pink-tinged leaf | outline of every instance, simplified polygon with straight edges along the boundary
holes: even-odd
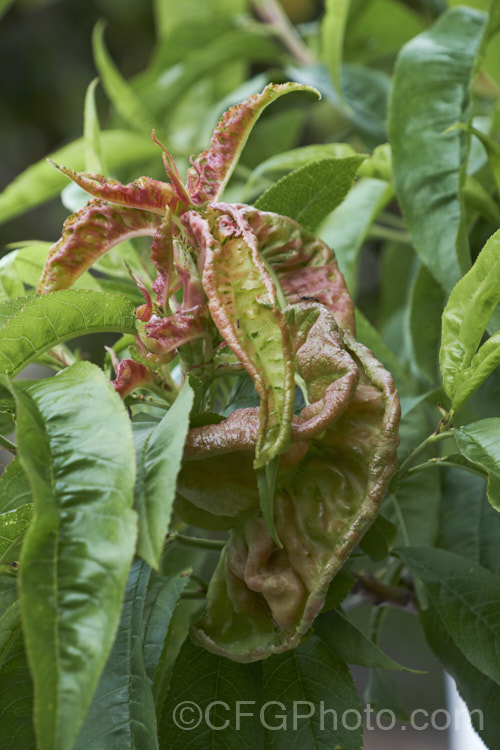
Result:
[[[165,361],[171,360],[179,347],[198,339],[208,338],[210,334],[208,310],[205,304],[189,309],[181,309],[171,316],[163,318],[154,315],[140,332],[141,340],[148,350]]]
[[[275,271],[286,298],[292,304],[307,300],[319,302],[325,305],[334,316],[340,329],[355,334],[355,323],[354,304],[347,289],[344,278],[339,269],[333,252],[324,242],[306,230],[293,220],[273,213],[260,211],[250,206],[239,206],[257,238],[259,251],[265,260]]]
[[[157,296],[158,305],[165,311],[169,296],[181,284],[178,275],[173,276],[175,272],[174,259],[174,247],[173,243],[171,211],[167,209],[166,215],[154,237],[151,249],[150,257],[157,271],[157,276],[152,287]]]
[[[146,177],[141,177],[129,184],[125,185],[114,179],[107,178],[102,175],[75,171],[70,168],[50,162],[55,167],[93,197],[117,204],[140,209],[163,215],[168,206],[174,211],[178,211],[180,207],[180,202],[173,189],[172,185]]]
[[[61,238],[50,250],[40,280],[38,292],[45,293],[68,288],[105,253],[120,242],[137,236],[154,235],[162,220],[154,214],[136,209],[124,207],[118,208],[99,199],[93,199],[84,207],[65,221]]]
[[[189,196],[183,183],[173,157],[163,144],[157,139],[154,130],[152,135],[154,142],[162,148],[163,154],[163,160],[166,172],[170,179],[175,193],[181,203],[188,205],[192,204]]]
[[[263,110],[272,102],[283,95],[295,91],[310,91],[320,96],[316,90],[310,86],[294,83],[270,84],[259,94],[255,94],[242,103],[232,107],[224,113],[212,136],[210,148],[200,154],[192,163],[187,176],[187,189],[193,203],[199,205],[219,199],[230,177],[253,127]]]
[[[213,204],[207,210],[208,222],[195,212],[185,213],[183,220],[190,228],[204,257],[203,286],[207,295],[211,316],[221,335],[251,376],[260,397],[259,433],[256,441],[255,468],[261,467],[287,449],[290,438],[295,388],[292,349],[290,337],[283,314],[276,305],[276,292],[274,284],[258,252],[256,239],[245,219],[236,208],[227,204]]]
[[[131,359],[125,359],[117,364],[116,371],[117,376],[115,380],[111,381],[113,386],[120,396],[124,398],[138,388],[148,385],[152,382],[152,374],[150,369],[143,365]]]

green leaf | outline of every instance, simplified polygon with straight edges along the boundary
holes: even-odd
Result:
[[[443,132],[458,121],[467,121],[469,117],[469,92],[486,26],[487,15],[469,8],[460,7],[451,9],[442,14],[432,28],[411,40],[401,51],[396,68],[389,117],[389,131],[392,150],[395,188],[412,238],[418,254],[444,288],[449,291],[469,265],[465,219],[461,204],[460,189],[465,177],[464,162],[466,154],[463,134],[457,131]]]
[[[442,499],[438,540],[437,545],[483,566],[495,574],[500,573],[500,546],[498,542],[500,535],[500,516],[486,501],[486,481],[481,477],[454,470],[447,470],[444,474],[444,490]]]
[[[305,229],[314,232],[325,217],[335,209],[345,198],[351,187],[358,168],[365,157],[360,155],[338,159],[323,159],[300,168],[282,178],[265,192],[255,203],[256,208],[287,216],[301,224]]]
[[[372,669],[369,673],[368,680],[364,695],[364,700],[371,708],[380,713],[383,711],[389,711],[399,722],[409,722],[410,718],[409,713],[406,709],[401,700],[399,687],[396,684],[392,675],[377,669]]]
[[[338,608],[338,607],[346,597],[357,582],[357,578],[347,571],[345,565],[336,574],[329,586],[322,612],[326,612]]]
[[[154,120],[148,112],[144,102],[139,99],[133,90],[118,70],[105,46],[104,35],[106,24],[102,19],[95,26],[92,38],[92,42],[95,64],[101,78],[104,89],[117,111],[129,125],[132,129],[141,131],[150,132],[154,126]]]
[[[9,649],[3,667],[0,671],[0,746],[6,750],[38,750],[33,723],[33,691],[30,672],[25,653],[22,635],[19,631]]]
[[[500,580],[490,572],[453,553],[443,550],[424,547],[409,547],[400,550],[400,555],[415,576],[419,577],[426,587],[430,599],[449,635],[462,654],[470,661],[473,666],[494,681],[500,684]]]
[[[329,143],[325,144],[316,144],[304,146],[276,154],[261,162],[252,172],[244,188],[245,202],[249,195],[252,199],[262,181],[267,186],[272,177],[276,178],[296,169],[324,159],[349,157],[356,154],[354,148],[346,143]]]
[[[124,296],[92,291],[76,290],[63,290],[49,294],[26,298],[22,298],[25,304],[0,327],[0,372],[12,376],[20,372],[27,364],[58,343],[86,334],[107,331],[136,334],[134,305]]]
[[[352,296],[356,294],[358,279],[358,263],[360,250],[374,221],[383,209],[393,197],[394,191],[391,185],[380,179],[367,177],[361,179],[353,186],[344,199],[324,221],[318,230],[318,234],[328,245],[334,249],[340,269],[345,277],[347,286]]]
[[[151,686],[146,674],[142,656],[142,643],[143,613],[146,594],[151,568],[141,561],[136,560],[133,564],[127,582],[119,627],[110,656],[102,673],[93,700],[75,744],[75,750],[123,750],[127,748],[139,748],[143,750],[157,750],[158,746],[155,714]]]
[[[379,514],[372,525],[361,539],[360,546],[370,557],[375,562],[379,562],[387,557],[393,547],[396,540],[398,531],[397,526],[382,515]]]
[[[439,374],[439,352],[441,340],[441,316],[445,300],[443,289],[434,278],[425,265],[421,264],[418,270],[411,288],[408,315],[408,323],[414,360],[417,367],[431,384],[437,383]]]
[[[0,195],[0,222],[5,222],[55,197],[67,184],[66,178],[43,159],[22,172],[15,180],[6,187]],[[143,161],[158,156],[158,146],[146,135],[123,130],[109,130],[101,132],[101,143],[105,159],[111,172]],[[80,138],[50,154],[50,159],[57,164],[67,164],[77,171],[85,169],[85,138]]]
[[[361,703],[347,665],[342,661],[315,636],[311,636],[296,649],[267,659],[264,663],[264,701],[273,703],[263,715],[270,730],[267,735],[270,750],[287,750],[299,741],[302,748],[331,748],[340,747],[344,750],[359,750],[362,746],[362,714]],[[359,727],[353,719],[349,729],[340,719],[346,711],[359,712]],[[324,710],[323,722],[321,712],[322,706]]]
[[[0,575],[0,672],[2,670],[9,651],[15,642],[21,632],[21,622],[17,588],[17,576],[11,574],[3,571]]]
[[[101,174],[106,174],[107,170],[102,150],[101,139],[101,131],[95,101],[95,89],[99,82],[99,78],[95,78],[88,86],[85,99],[84,112],[84,131],[85,153],[85,171]]]
[[[152,683],[164,648],[168,645],[168,636],[172,619],[181,595],[190,580],[190,571],[188,570],[176,575],[167,576],[153,573],[150,580],[145,603],[143,623],[143,639],[142,646],[144,665],[147,676]]]
[[[81,362],[68,368],[57,376],[43,380],[25,389],[11,385],[17,404],[17,434],[19,458],[31,484],[36,512],[25,539],[20,564],[20,596],[28,656],[35,684],[35,721],[40,750],[70,750],[90,703],[110,651],[119,620],[120,607],[135,546],[137,523],[132,507],[135,466],[132,433],[126,409],[102,372],[96,366]]]
[[[386,654],[359,629],[340,611],[338,610],[323,613],[314,624],[314,631],[331,651],[341,660],[350,664],[355,664],[371,668],[386,670],[406,671],[417,673],[418,671],[404,667]]]
[[[478,421],[454,430],[454,435],[458,446],[463,455],[469,460],[483,468],[488,473],[488,499],[495,510],[500,510],[500,418],[492,418]]]
[[[2,561],[26,530],[31,522],[33,511],[33,504],[29,504],[21,505],[14,509],[0,514],[0,562]]]
[[[498,340],[498,334],[492,337],[480,347],[481,340],[490,319],[500,299],[500,231],[497,231],[487,242],[479,254],[472,268],[456,285],[452,291],[442,317],[442,342],[440,354],[440,365],[443,378],[443,386],[452,403],[452,409],[457,412],[465,402],[500,362]]]
[[[0,510],[2,514],[10,510],[15,509],[31,502],[31,489],[25,473],[18,458],[14,458],[7,466],[4,470],[0,478]]]
[[[182,4],[172,0],[155,0],[154,6],[156,22],[156,30],[161,39],[172,37],[174,41],[180,24],[195,20],[205,24],[215,18],[221,22],[229,16],[233,17],[238,13],[242,13],[247,9],[244,0],[214,0],[200,5],[199,0],[186,0]]]
[[[491,709],[500,703],[500,686],[474,667],[463,655],[449,636],[448,632],[435,608],[430,607],[425,611],[421,613],[421,620],[427,640],[432,650],[447,671],[454,679],[460,694],[468,706],[472,723],[476,731],[489,748],[496,748],[500,731],[500,718],[498,712]]]
[[[326,0],[325,7],[325,15],[322,21],[321,28],[322,57],[328,68],[334,89],[342,101],[343,95],[341,77],[341,68],[343,53],[344,34],[350,5],[350,0]]]
[[[358,308],[356,308],[356,323],[357,337],[359,341],[372,351],[374,355],[386,368],[393,376],[398,390],[401,394],[408,390],[408,385],[409,377],[398,358],[390,348],[386,345],[377,329],[373,326]]]
[[[137,460],[137,477],[134,493],[135,497],[134,506],[137,511],[139,520],[139,529],[137,552],[152,568],[158,568],[165,538],[170,520],[175,493],[177,476],[182,462],[184,444],[189,424],[189,417],[193,401],[193,391],[186,380],[176,401],[160,422],[154,421],[134,421],[133,426]]]
[[[260,663],[240,664],[197,647],[188,639],[184,644],[175,663],[170,689],[161,715],[159,735],[160,747],[170,750],[185,750],[187,742],[192,750],[203,750],[208,747],[218,747],[223,740],[224,750],[251,750],[264,746],[263,727],[256,719],[260,710],[262,670]],[[237,701],[242,701],[241,708],[242,714],[251,712],[253,717],[241,716],[239,729],[237,723]]]

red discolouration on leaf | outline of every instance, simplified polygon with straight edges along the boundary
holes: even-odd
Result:
[[[193,203],[200,206],[209,201],[216,201],[221,195],[230,177],[242,150],[254,125],[261,113],[272,101],[289,92],[303,90],[317,92],[311,87],[295,83],[280,84],[270,84],[259,94],[255,94],[242,103],[232,107],[224,113],[212,136],[210,148],[203,152],[193,161],[187,177],[187,189]]]
[[[153,379],[151,370],[144,365],[137,362],[131,359],[123,359],[117,366],[116,379],[112,381],[112,385],[120,396],[124,398],[138,388],[143,387],[151,383]]]
[[[145,326],[146,337],[142,339],[148,349],[155,354],[166,358],[166,362],[173,357],[177,349],[184,344],[202,338],[209,337],[208,318],[208,308],[204,305],[188,309],[181,309],[171,316],[163,318],[153,315],[149,322]]]
[[[77,172],[67,167],[53,164],[55,167],[92,196],[113,203],[146,210],[158,214],[163,215],[167,207],[174,211],[179,211],[181,204],[173,189],[172,185],[146,177],[141,177],[129,184],[125,185],[114,179],[107,178],[99,174]]]
[[[165,310],[171,293],[180,285],[180,280],[177,276],[173,279],[175,270],[174,261],[174,251],[171,213],[168,209],[165,218],[155,234],[151,249],[150,257],[157,270],[157,276],[152,287],[157,296],[158,305]]]
[[[93,199],[86,206],[66,220],[61,238],[50,250],[37,291],[44,293],[71,287],[75,280],[80,276],[111,248],[129,238],[146,235],[154,235],[160,223],[160,219],[156,215],[135,209],[127,208],[118,208],[98,199]]]

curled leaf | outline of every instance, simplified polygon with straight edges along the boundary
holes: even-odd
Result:
[[[192,167],[188,170],[187,183],[188,192],[194,204],[198,205],[219,199],[230,177],[253,127],[263,110],[274,100],[289,92],[305,90],[320,94],[310,86],[294,83],[285,84],[270,84],[259,94],[255,94],[242,103],[234,106],[225,112],[217,126],[212,137],[210,148],[200,154],[192,163]]]
[[[112,247],[129,238],[146,235],[154,235],[160,223],[160,219],[155,215],[135,208],[118,208],[95,198],[65,221],[62,236],[51,248],[39,283],[39,292],[46,293],[71,287],[75,280]]]

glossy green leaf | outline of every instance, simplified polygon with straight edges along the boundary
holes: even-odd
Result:
[[[95,63],[105,90],[116,110],[133,129],[148,133],[154,128],[154,121],[151,115],[147,112],[147,108],[120,73],[109,54],[104,41],[105,22],[101,20],[95,25],[92,41]]]
[[[265,192],[255,203],[256,208],[290,217],[313,233],[326,216],[330,213],[343,201],[351,187],[358,168],[365,157],[361,154],[341,159],[323,159],[300,168],[282,178]]]
[[[33,512],[33,507],[31,503],[29,504],[21,505],[16,508],[0,514],[0,560],[1,562],[28,528],[32,518]]]
[[[137,523],[132,507],[135,464],[131,427],[125,407],[102,372],[96,366],[81,362],[68,368],[57,376],[40,381],[24,389],[11,385],[17,404],[17,435],[19,458],[31,484],[36,512],[25,539],[20,562],[20,595],[27,651],[35,685],[35,721],[40,750],[70,750],[82,723],[110,651],[119,619],[120,606],[135,546]]]
[[[127,748],[139,748],[143,750],[158,750],[156,721],[151,686],[146,674],[142,656],[142,638],[144,605],[151,568],[141,561],[136,560],[133,564],[127,581],[120,622],[111,653],[101,676],[91,705],[74,746],[75,750],[123,750]]]
[[[12,376],[19,372],[39,355],[61,342],[86,334],[107,331],[136,334],[134,306],[125,296],[92,291],[76,290],[64,290],[48,294],[24,299],[25,304],[0,327],[0,372]]]
[[[350,0],[326,0],[325,7],[325,15],[322,20],[321,29],[322,57],[328,68],[333,86],[339,97],[342,101],[343,97],[341,75],[341,67],[343,56],[343,50],[344,36],[350,5]]]
[[[142,646],[144,666],[147,676],[152,684],[164,648],[168,645],[168,636],[173,616],[182,593],[185,589],[190,580],[190,569],[179,574],[168,576],[152,573],[146,597],[143,622],[143,637]]]
[[[488,473],[488,500],[496,510],[500,510],[500,418],[492,418],[478,421],[454,430],[454,435],[458,446],[463,455],[469,460],[483,468]]]
[[[415,576],[419,577],[424,584],[431,602],[453,642],[474,667],[500,685],[500,580],[489,571],[453,553],[443,550],[426,547],[410,547],[400,550],[400,555]]]
[[[134,506],[138,513],[139,529],[137,552],[151,567],[158,568],[165,538],[170,520],[175,493],[177,476],[182,460],[184,444],[189,424],[189,417],[193,401],[193,391],[186,380],[177,399],[160,422],[149,420],[134,421],[133,426],[137,460],[137,477],[134,493],[135,497]]]
[[[192,750],[204,750],[208,747],[217,747],[222,740],[225,750],[253,750],[264,745],[264,731],[261,723],[250,717],[244,717],[243,713],[251,713],[253,717],[258,717],[261,701],[262,668],[260,664],[241,664],[210,653],[196,646],[188,639],[184,644],[176,661],[171,682],[171,687],[161,714],[159,733],[160,747],[172,750],[185,750],[187,742]],[[241,717],[237,726],[237,704],[240,700]]]
[[[441,316],[445,300],[445,296],[442,288],[423,263],[418,270],[411,288],[408,315],[408,323],[414,362],[417,368],[427,379],[432,384],[437,382],[439,374],[439,366],[438,362],[441,339]]]
[[[372,525],[361,539],[360,544],[361,548],[367,553],[374,562],[379,562],[385,558],[389,554],[393,547],[396,540],[398,530],[396,526],[384,516],[379,514]]]
[[[340,268],[346,280],[347,286],[352,296],[356,295],[358,280],[358,271],[359,253],[371,227],[376,218],[393,197],[394,191],[391,185],[380,179],[366,177],[360,179],[351,189],[344,199],[324,221],[318,229],[318,234],[328,245],[334,249]]]
[[[484,478],[456,470],[447,470],[444,474],[444,489],[440,512],[439,534],[437,545],[481,565],[496,574],[500,573],[500,546],[498,542],[500,535],[500,515],[487,503],[486,490],[486,482]]]
[[[341,660],[315,636],[311,636],[295,650],[271,657],[264,662],[264,701],[272,702],[264,714],[268,729],[267,738],[270,750],[287,750],[295,745],[300,737],[300,747],[315,748],[331,748],[340,747],[344,750],[358,750],[362,745],[363,729],[361,719],[358,724],[340,720],[347,711],[362,713],[361,703],[347,665]],[[322,719],[321,706],[325,709]],[[294,707],[296,712],[294,723],[293,716]]]
[[[17,587],[17,576],[12,572],[1,571],[0,574],[0,673],[3,668],[7,655],[21,632],[21,620]]]
[[[440,354],[440,362],[444,388],[452,403],[452,410],[458,410],[500,362],[498,340],[495,335],[480,347],[481,340],[490,319],[500,298],[500,232],[496,232],[483,247],[470,271],[458,282],[452,291],[442,317],[442,342]]]
[[[500,731],[500,717],[498,713],[493,707],[500,703],[500,686],[477,669],[467,660],[449,636],[448,632],[439,615],[434,607],[430,607],[420,615],[426,638],[435,655],[455,681],[460,694],[467,704],[470,714],[470,718],[476,731],[489,748],[496,748]],[[459,731],[461,725],[460,720],[455,730]],[[462,720],[467,721],[467,716],[463,716]]]
[[[331,651],[341,660],[350,664],[355,664],[371,668],[389,670],[417,672],[401,665],[386,654],[358,628],[339,610],[334,610],[321,615],[315,624],[314,631]]]
[[[458,121],[467,121],[469,114],[469,91],[486,26],[487,15],[468,8],[452,8],[442,14],[432,28],[411,40],[401,51],[396,68],[389,117],[389,131],[392,150],[395,187],[412,239],[420,257],[443,287],[449,291],[469,265],[468,248],[460,192],[465,174],[463,165],[466,157],[464,134],[457,131],[443,132]]]
[[[55,197],[67,184],[67,179],[44,159],[26,169],[0,193],[0,222],[4,222],[17,216]],[[158,146],[149,138],[149,134],[140,134],[124,130],[109,130],[101,132],[101,142],[104,155],[109,168],[112,172],[119,169],[158,156]],[[77,171],[85,169],[85,139],[80,138],[50,154],[50,160],[58,164],[67,164]]]

